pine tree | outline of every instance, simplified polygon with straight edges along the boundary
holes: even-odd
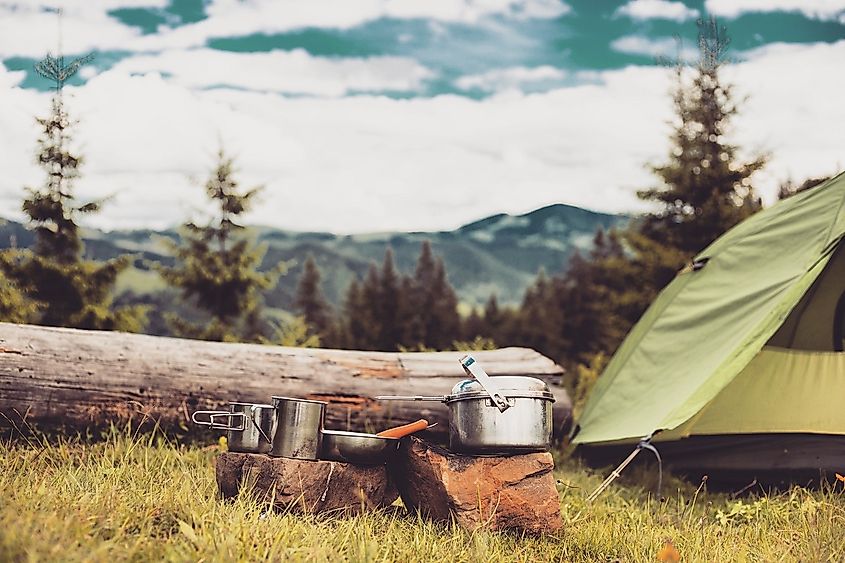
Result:
[[[463,320],[461,333],[464,341],[472,341],[477,338],[490,338],[490,332],[484,322],[483,318],[476,307],[473,307],[469,315]]]
[[[652,166],[660,185],[637,194],[644,200],[657,205],[657,210],[635,221],[621,231],[597,235],[593,250],[587,260],[576,254],[570,262],[567,273],[556,282],[559,288],[555,293],[563,311],[561,332],[563,361],[589,363],[597,353],[611,353],[661,289],[672,280],[681,267],[724,232],[759,209],[761,205],[752,187],[751,176],[764,166],[766,159],[762,155],[744,163],[738,160],[738,147],[725,141],[732,119],[737,113],[730,85],[724,83],[720,75],[729,42],[724,29],[713,18],[699,21],[699,59],[691,70],[692,80],[688,80],[689,69],[680,63],[675,66],[675,88],[673,95],[675,122],[669,159],[664,164]]]
[[[639,308],[641,291],[630,263],[631,258],[624,250],[619,234],[615,231],[606,232],[599,230],[594,237],[592,249],[585,259],[578,251],[571,257],[566,273],[554,280],[552,292],[558,301],[553,307],[558,310],[562,320],[562,329],[559,334],[559,349],[550,355],[556,359],[570,363],[586,363],[595,353],[615,349],[630,327],[624,317],[632,303]]]
[[[426,344],[439,350],[449,349],[454,341],[459,338],[460,330],[460,316],[457,309],[458,303],[457,293],[448,281],[445,266],[441,257],[436,260],[435,277],[435,283],[431,291],[427,296],[430,301],[432,313],[427,326]]]
[[[363,349],[363,336],[365,333],[368,320],[367,316],[368,312],[363,301],[363,296],[361,286],[356,277],[348,286],[343,305],[342,325],[343,331],[341,346],[353,349]]]
[[[699,32],[698,37],[699,58],[692,71],[691,85],[686,80],[687,68],[679,62],[675,66],[676,83],[673,100],[676,117],[669,158],[666,163],[650,167],[662,184],[639,193],[642,200],[659,204],[659,210],[646,216],[638,229],[641,234],[683,252],[688,258],[696,254],[727,230],[762,207],[752,187],[751,176],[765,165],[766,156],[759,156],[747,162],[740,162],[737,157],[738,147],[725,141],[725,135],[730,131],[730,121],[739,111],[733,100],[732,87],[724,82],[720,76],[729,42],[724,26],[720,26],[715,18],[698,21]]]
[[[236,221],[248,211],[260,187],[242,191],[234,178],[234,161],[221,149],[218,153],[216,166],[204,186],[207,195],[216,207],[215,215],[207,224],[201,225],[191,222],[184,224],[181,242],[171,244],[177,263],[172,267],[161,267],[160,272],[167,282],[180,290],[184,298],[189,299],[211,317],[211,322],[197,325],[172,316],[169,320],[174,331],[181,336],[219,341],[262,340],[250,330],[250,320],[260,317],[261,291],[273,286],[282,265],[268,273],[259,272],[258,268],[265,250],[256,246],[239,232],[245,228]]]
[[[0,267],[27,297],[34,300],[39,313],[27,316],[41,324],[90,329],[140,331],[144,323],[144,313],[141,307],[125,307],[116,309],[112,307],[114,287],[118,274],[127,268],[130,262],[126,256],[102,263],[82,260],[83,245],[78,220],[80,216],[100,211],[100,202],[78,203],[74,195],[74,182],[78,177],[83,158],[70,150],[72,123],[64,107],[62,88],[65,82],[88,58],[78,59],[65,66],[63,56],[55,58],[49,55],[36,65],[36,71],[55,82],[56,92],[52,99],[52,111],[48,117],[37,119],[42,131],[38,144],[37,161],[46,173],[46,182],[39,188],[27,188],[22,208],[35,232],[35,245],[32,251],[5,251],[0,262]]]
[[[519,344],[536,350],[548,355],[553,355],[557,350],[552,346],[559,332],[555,327],[559,327],[561,323],[556,314],[559,310],[555,303],[557,295],[553,291],[552,282],[546,275],[544,269],[541,269],[533,284],[526,291],[521,305],[519,321],[520,325],[519,333],[520,337]]]
[[[38,308],[36,303],[30,299],[9,279],[3,273],[3,264],[5,261],[5,256],[0,253],[0,322],[19,323],[27,323],[36,322],[38,318]]]
[[[380,336],[382,331],[380,313],[381,282],[376,262],[371,262],[360,290],[360,304],[359,319],[360,331],[356,336],[356,340],[359,344],[358,348],[368,350],[380,350]]]
[[[435,261],[430,242],[426,239],[422,244],[420,254],[418,258],[413,276],[408,278],[403,285],[404,292],[407,297],[406,336],[408,348],[427,348],[427,326],[431,311],[425,309],[426,294],[433,285],[434,279]]]
[[[725,61],[729,39],[724,28],[713,18],[698,21],[699,58],[692,69],[692,81],[687,80],[688,69],[681,63],[675,65],[676,82],[673,101],[676,118],[669,158],[665,164],[651,166],[661,185],[637,194],[645,201],[658,204],[658,209],[632,224],[622,235],[628,254],[628,260],[616,258],[599,269],[618,268],[617,278],[627,276],[637,289],[632,295],[630,287],[620,290],[628,296],[616,299],[623,307],[616,313],[626,331],[637,320],[660,290],[672,280],[677,271],[723,233],[761,208],[761,203],[752,186],[751,176],[765,165],[766,156],[759,156],[747,162],[739,162],[738,147],[727,142],[724,137],[730,131],[730,121],[738,112],[732,93],[732,87],[721,79],[720,73]]]
[[[484,305],[482,318],[484,327],[484,335],[492,340],[498,345],[513,345],[516,341],[514,335],[515,329],[510,321],[510,311],[505,309],[501,309],[499,305],[497,296],[494,292],[488,298]]]
[[[824,183],[831,178],[828,176],[824,176],[820,177],[814,177],[808,178],[801,183],[797,185],[790,179],[787,180],[779,186],[778,195],[778,199],[782,200],[801,192],[806,191]]]
[[[379,300],[378,307],[379,331],[378,348],[382,350],[393,351],[405,342],[404,338],[401,314],[402,308],[401,280],[393,263],[393,251],[388,247],[384,254],[384,261],[381,267],[381,275],[379,279]]]
[[[302,315],[310,334],[317,335],[322,342],[331,331],[332,319],[331,308],[321,289],[321,275],[313,255],[309,255],[304,264],[303,272],[300,277],[296,292],[295,307]]]
[[[416,287],[413,276],[407,275],[401,275],[399,286],[399,295],[398,332],[401,334],[400,349],[411,349],[420,343],[416,338],[419,333],[420,320],[417,311]]]
[[[501,323],[501,315],[496,294],[495,293],[490,295],[484,307],[484,312],[483,319],[485,324],[492,332],[496,331]]]
[[[460,317],[457,310],[457,295],[447,279],[444,264],[442,258],[435,258],[429,241],[424,241],[414,274],[411,302],[413,303],[414,317],[411,328],[413,332],[408,340],[418,346],[442,350],[449,348],[452,342],[460,338]]]

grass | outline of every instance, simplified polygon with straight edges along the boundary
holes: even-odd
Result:
[[[557,473],[565,530],[556,537],[533,538],[479,531],[468,532],[450,525],[432,524],[400,510],[327,519],[265,512],[266,507],[243,497],[229,503],[217,500],[213,466],[218,447],[181,446],[158,435],[133,436],[130,431],[112,431],[101,441],[90,443],[71,439],[10,442],[0,445],[0,561],[83,561],[146,560],[197,561],[280,560],[307,561],[654,561],[668,539],[675,545],[683,561],[840,561],[845,559],[845,498],[840,485],[816,491],[795,488],[783,493],[732,500],[670,477],[661,502],[636,483],[650,481],[646,475],[628,475],[627,485],[614,485],[591,506],[583,498],[601,481],[603,474],[582,468],[573,460],[560,461]]]

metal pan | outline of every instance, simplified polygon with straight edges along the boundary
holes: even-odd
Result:
[[[350,463],[358,465],[377,465],[385,463],[391,454],[398,450],[400,438],[378,436],[374,434],[329,430],[323,430],[320,454],[320,459]]]

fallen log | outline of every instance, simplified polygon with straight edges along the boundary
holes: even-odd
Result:
[[[83,429],[132,420],[156,420],[164,428],[189,428],[190,415],[194,410],[224,408],[229,401],[269,403],[272,395],[293,396],[328,401],[326,428],[373,431],[423,418],[440,423],[435,429],[441,438],[448,430],[448,409],[440,402],[380,402],[373,398],[378,395],[445,395],[464,374],[458,362],[462,352],[393,353],[296,348],[250,344],[209,342],[115,332],[93,331],[0,323],[0,427],[20,425],[23,419],[42,428],[55,427]],[[562,437],[568,430],[571,405],[565,390],[560,386],[563,369],[551,360],[528,348],[508,348],[474,353],[491,375],[525,375],[547,380],[557,400],[554,406],[555,437]]]

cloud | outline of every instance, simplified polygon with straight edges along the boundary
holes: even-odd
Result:
[[[807,17],[824,20],[837,20],[845,25],[845,1],[841,0],[705,0],[705,10],[712,15],[729,18],[735,18],[745,13],[758,12],[771,12],[782,11],[799,12]]]
[[[98,49],[118,49],[140,36],[140,32],[124,25],[106,14],[106,10],[116,7],[137,5],[141,1],[123,0],[99,0],[86,2],[65,2],[63,6],[62,35],[62,49],[64,53],[76,54]],[[58,36],[58,18],[54,10],[48,8],[46,2],[24,3],[0,2],[0,57],[19,56],[39,58],[45,55],[48,51],[55,52]],[[158,0],[145,0],[143,4],[164,4]]]
[[[691,60],[695,59],[697,55],[697,51],[692,47],[683,43],[679,46],[677,39],[669,37],[655,38],[651,38],[639,35],[622,36],[610,43],[611,48],[617,51],[629,54],[640,55],[654,57],[666,57],[673,60],[679,56],[683,60]]]
[[[18,9],[28,9],[54,12],[60,8],[64,14],[77,13],[84,11],[106,11],[124,8],[164,8],[169,4],[169,0],[86,0],[82,2],[71,0],[28,0],[24,2],[8,0],[2,0],[0,5],[11,10]]]
[[[220,140],[237,157],[238,177],[244,186],[267,185],[249,222],[294,229],[345,232],[444,229],[496,212],[520,213],[556,201],[607,211],[642,210],[634,191],[655,184],[644,164],[663,160],[668,153],[670,72],[658,67],[632,67],[595,74],[595,82],[530,95],[514,91],[481,100],[449,95],[432,98],[393,99],[372,95],[348,97],[286,97],[276,94],[227,89],[199,90],[154,73],[137,76],[116,68],[92,78],[85,86],[66,88],[71,115],[80,119],[74,141],[87,158],[76,190],[82,199],[115,194],[102,213],[86,219],[86,224],[108,228],[175,225],[206,208],[200,183],[208,172]],[[770,151],[771,163],[756,180],[770,202],[780,180],[833,173],[844,164],[845,144],[838,124],[845,120],[845,110],[835,93],[845,90],[845,75],[836,72],[845,56],[845,40],[834,44],[785,45],[759,50],[725,72],[736,85],[737,99],[750,95],[728,136],[749,152]],[[49,109],[49,95],[15,87],[16,79],[0,66],[0,170],[0,215],[18,217],[23,185],[42,181],[42,173],[32,162],[38,130],[33,118]],[[782,80],[787,68],[791,80]]]
[[[220,87],[225,86],[252,90],[323,96],[341,96],[351,92],[388,91],[406,92],[419,89],[423,81],[433,75],[430,71],[412,59],[386,56],[363,58],[326,58],[312,56],[302,49],[253,53],[234,53],[209,49],[167,51],[158,55],[131,57],[120,62],[113,69],[117,72],[140,74],[155,72],[165,74],[178,84],[192,88]]]
[[[514,89],[519,89],[520,87],[562,81],[566,76],[566,72],[551,66],[545,65],[537,67],[512,67],[492,70],[484,73],[460,77],[454,83],[460,90],[469,90],[478,89],[489,92]]]
[[[845,137],[839,124],[845,121],[845,111],[836,107],[839,92],[845,87],[845,76],[835,71],[845,59],[845,40],[832,44],[821,43],[813,45],[774,44],[746,53],[747,61],[725,68],[724,77],[735,84],[735,98],[741,100],[747,96],[748,100],[740,105],[740,113],[736,120],[733,137],[740,146],[747,149],[771,153],[771,161],[757,177],[757,181],[766,188],[764,194],[772,201],[778,183],[788,178],[800,181],[810,176],[830,175],[845,169]],[[786,71],[789,77],[788,81],[781,80]]]
[[[406,19],[424,19],[441,22],[475,23],[483,18],[498,15],[519,19],[553,18],[569,12],[568,6],[557,0],[442,0],[438,1],[422,0],[326,0],[319,2],[308,0],[214,0],[206,9],[208,19],[139,39],[131,47],[136,50],[154,50],[202,46],[211,38],[244,35],[255,33],[276,33],[310,27],[347,29],[383,18]]]
[[[137,29],[108,16],[106,11],[122,7],[165,7],[169,0],[80,0],[64,3],[64,52],[79,53],[92,50],[126,50],[136,52],[153,52],[171,49],[203,47],[209,39],[261,33],[275,33],[311,27],[347,29],[383,18],[406,19],[425,19],[444,22],[475,23],[484,18],[495,16],[517,19],[551,19],[570,12],[568,5],[558,0],[368,0],[320,0],[211,0],[205,7],[207,19],[174,28],[162,27],[156,33],[144,35]],[[33,2],[16,2],[0,0],[0,57],[16,56],[39,57],[56,44],[57,16],[46,8],[55,2],[40,0]]]
[[[633,0],[628,3],[618,8],[614,15],[623,15],[636,20],[661,19],[673,20],[679,22],[683,22],[689,19],[693,19],[699,16],[698,10],[687,7],[684,3],[679,1],[657,0]]]

